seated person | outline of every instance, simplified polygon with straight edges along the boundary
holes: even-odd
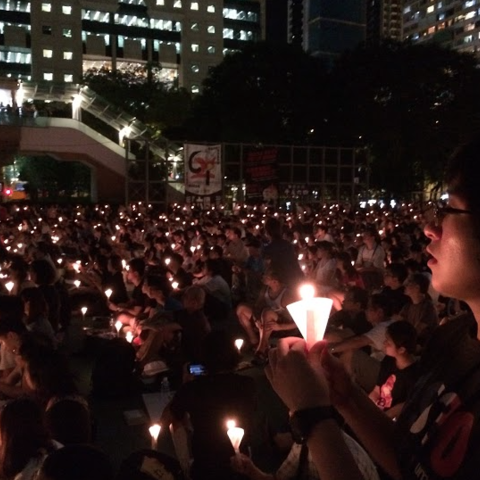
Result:
[[[218,259],[207,259],[202,268],[202,277],[196,280],[194,283],[204,288],[206,292],[205,312],[210,321],[223,320],[228,316],[231,311],[232,305],[231,290],[228,284],[221,275],[221,266]]]
[[[134,287],[131,297],[131,299],[123,303],[115,303],[111,301],[108,302],[109,309],[117,313],[117,318],[125,325],[135,326],[136,318],[142,314],[148,305],[148,300],[146,296],[142,291],[143,283],[143,278],[145,271],[145,263],[143,259],[135,258],[130,261],[128,265],[127,282],[132,283]]]
[[[372,400],[380,408],[391,418],[396,418],[400,413],[407,397],[411,392],[420,374],[419,364],[416,360],[415,356],[417,335],[415,328],[409,323],[404,321],[397,321],[388,325],[385,336],[384,349],[386,355],[381,363],[376,385],[369,395]]]
[[[367,321],[365,312],[368,302],[368,292],[362,288],[354,286],[355,287],[348,287],[342,303],[342,310],[338,311],[331,315],[327,328],[329,332],[333,328],[337,334],[341,334],[345,337],[353,335],[360,335],[371,329],[371,324]],[[338,332],[339,328],[344,332]]]
[[[161,422],[165,427],[171,424],[174,430],[190,422],[193,428],[192,443],[193,463],[190,476],[194,480],[200,479],[221,480],[236,477],[230,465],[230,459],[234,452],[227,433],[226,420],[233,419],[237,426],[245,429],[245,435],[241,445],[242,451],[248,446],[253,433],[256,402],[255,384],[252,378],[235,373],[240,357],[232,339],[223,331],[212,331],[205,339],[203,351],[203,364],[206,369],[206,375],[197,377],[181,386],[177,391],[170,404],[165,410]]]
[[[338,355],[346,368],[360,385],[369,393],[375,384],[380,367],[380,362],[384,355],[383,350],[387,328],[393,321],[391,318],[391,307],[388,299],[380,294],[375,294],[370,296],[366,312],[368,320],[373,327],[369,331],[362,334],[350,337],[335,343],[335,340],[340,340],[342,337],[336,337],[331,333],[326,336],[329,346],[330,352]],[[365,347],[372,347],[373,351],[370,355],[361,349]]]
[[[438,326],[439,321],[437,312],[431,298],[428,294],[428,290],[430,285],[430,280],[422,273],[412,273],[407,279],[405,285],[405,293],[411,299],[411,303],[406,304],[395,318],[407,321],[413,325],[417,332],[419,345],[424,345],[429,338],[434,329]]]
[[[205,337],[211,330],[210,324],[203,310],[206,296],[205,292],[200,286],[191,286],[186,289],[182,296],[183,309],[174,312],[174,319],[182,328],[182,346],[185,355],[188,360],[195,363],[199,361],[201,353],[201,346]]]
[[[274,331],[279,332],[287,332],[292,333],[296,326],[286,307],[297,300],[295,293],[282,282],[279,275],[271,268],[268,268],[263,277],[264,287],[260,293],[256,303],[253,307],[246,304],[239,304],[236,310],[237,316],[240,323],[248,335],[248,339],[252,345],[256,347],[256,351],[260,356],[264,355],[269,345],[269,338]]]
[[[396,263],[391,263],[386,268],[384,274],[384,286],[379,292],[388,297],[392,306],[392,311],[394,315],[399,313],[404,306],[411,302],[410,298],[405,293],[405,288],[404,284],[406,279],[407,279],[408,273],[407,269],[404,264]]]
[[[47,456],[41,467],[36,480],[65,480],[69,479],[82,480],[114,480],[114,471],[111,463],[108,457],[102,452],[95,447],[88,445],[69,445],[54,452]]]

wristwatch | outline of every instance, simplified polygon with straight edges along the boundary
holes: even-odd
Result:
[[[334,418],[334,410],[332,406],[318,406],[316,407],[308,408],[295,411],[290,417],[290,426],[293,439],[297,444],[304,444],[308,439],[314,427],[320,422],[325,420]]]

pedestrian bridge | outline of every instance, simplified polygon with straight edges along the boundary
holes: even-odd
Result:
[[[122,202],[125,197],[126,165],[127,154],[124,148],[100,134],[86,125],[74,119],[45,117],[25,117],[13,115],[0,114],[0,156],[2,165],[6,165],[12,162],[15,155],[48,155],[61,161],[80,161],[91,168],[91,197],[93,201],[99,201]],[[133,158],[130,154],[128,158]]]

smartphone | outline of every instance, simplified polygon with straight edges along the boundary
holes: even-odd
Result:
[[[199,364],[190,364],[188,368],[190,374],[196,376],[200,375],[204,375],[206,372],[205,368],[203,365]]]

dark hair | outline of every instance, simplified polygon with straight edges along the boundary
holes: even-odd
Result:
[[[78,400],[71,398],[65,398],[54,402],[46,411],[45,416],[46,426],[52,438],[65,446],[74,444],[91,443],[92,439],[92,433],[90,412],[87,405]]]
[[[68,445],[63,448],[57,450],[49,455],[44,461],[40,471],[44,475],[50,480],[114,480],[114,474],[112,465],[107,455],[96,447],[89,445]]]
[[[35,334],[35,336],[30,335],[23,341],[19,350],[21,357],[25,360],[30,377],[35,386],[35,392],[40,401],[45,402],[54,397],[77,394],[77,389],[71,372],[69,368],[67,360],[64,355],[52,349],[45,340],[40,343],[39,339],[41,335]]]
[[[404,348],[408,353],[413,354],[416,352],[417,336],[417,331],[413,325],[406,321],[397,321],[390,324],[387,328],[386,332],[393,342],[397,348]]]
[[[316,245],[319,250],[323,250],[331,254],[333,253],[334,246],[331,242],[323,240],[321,241],[315,242]]]
[[[351,298],[353,303],[360,303],[361,309],[364,310],[367,308],[368,302],[368,292],[364,289],[360,287],[356,286],[350,286],[347,290],[347,295],[350,295]]]
[[[427,277],[427,276],[422,273],[414,273],[410,275],[409,275],[406,281],[407,284],[413,284],[419,287],[420,291],[420,293],[425,294],[427,294],[430,285],[430,281]]]
[[[149,288],[157,291],[161,291],[166,297],[170,295],[172,291],[172,287],[171,284],[165,276],[152,274],[146,276],[145,281]]]
[[[392,277],[396,278],[399,282],[403,283],[406,279],[408,276],[408,272],[407,268],[404,264],[398,263],[390,263],[386,268],[386,272],[388,272]]]
[[[54,267],[49,261],[44,259],[34,260],[30,265],[30,270],[35,276],[34,282],[38,285],[51,285],[55,282],[56,276],[56,272]]]
[[[172,253],[170,256],[171,261],[173,260],[181,266],[183,264],[184,260],[183,256],[181,254],[177,253]]]
[[[23,303],[20,297],[15,295],[0,295],[0,329],[2,321],[9,319],[21,320],[23,316],[24,309],[23,308]]]
[[[28,268],[29,268],[28,264],[22,257],[18,256],[14,256],[11,261],[10,266],[9,268],[11,272],[16,272],[19,280],[24,281],[28,276]]]
[[[27,325],[37,320],[43,316],[46,320],[48,317],[48,305],[42,292],[39,288],[35,287],[31,287],[25,289],[21,292],[20,297],[24,303],[29,302],[29,313],[26,319],[26,323]]]
[[[217,254],[219,258],[223,257],[223,251],[222,247],[218,245],[215,245],[211,247],[210,251]]]
[[[135,258],[129,261],[129,268],[130,270],[139,274],[139,276],[143,276],[145,272],[145,262],[143,259],[139,258]]]
[[[114,254],[115,255],[111,255],[109,261],[112,268],[113,269],[117,271],[121,271],[123,267],[122,264],[122,259],[120,255]]]
[[[281,239],[282,237],[282,226],[281,222],[277,219],[273,217],[270,217],[266,219],[265,224],[265,230],[268,235],[273,239]]]
[[[0,476],[3,478],[12,478],[22,471],[28,463],[34,457],[39,456],[41,449],[51,450],[52,446],[49,435],[44,424],[43,412],[39,404],[31,399],[22,398],[8,402],[0,412]]]
[[[478,187],[478,179],[480,176],[480,163],[478,159],[480,148],[480,136],[459,147],[452,156],[447,166],[445,178],[448,184],[448,189],[449,193],[457,195],[466,201],[468,209],[472,210],[478,219],[480,215],[480,190]]]
[[[372,294],[369,299],[369,305],[375,309],[379,309],[383,310],[385,317],[390,318],[393,312],[393,308],[392,304],[390,300],[386,295],[380,294]]]
[[[232,338],[224,330],[217,330],[209,333],[205,338],[202,345],[202,355],[203,363],[209,373],[215,373],[221,371],[231,371],[235,369],[240,360],[240,356]]]
[[[207,259],[205,263],[206,268],[213,276],[217,275],[221,275],[222,270],[221,268],[221,264],[219,260],[220,259]]]

